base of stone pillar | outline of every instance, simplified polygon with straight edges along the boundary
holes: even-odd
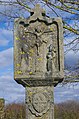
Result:
[[[41,86],[39,87],[26,87],[26,119],[54,119],[54,98],[53,94],[54,90],[53,87],[55,86]]]

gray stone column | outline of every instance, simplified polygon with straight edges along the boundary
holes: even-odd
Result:
[[[20,18],[15,20],[14,31],[14,60],[15,58],[14,65],[14,79],[19,83],[23,85],[26,89],[26,119],[54,119],[54,98],[53,94],[54,90],[53,88],[59,83],[63,81],[64,75],[64,63],[63,40],[63,28],[62,19],[60,18],[50,18],[46,16],[45,12],[46,11],[42,9],[38,3],[30,12],[32,14],[26,19]]]
[[[4,119],[4,99],[2,97],[0,100],[0,119]]]
[[[38,87],[26,87],[26,119],[54,119],[54,94],[53,96],[54,88],[53,90],[54,86],[40,86]]]

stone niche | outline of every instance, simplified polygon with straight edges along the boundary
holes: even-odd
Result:
[[[61,18],[50,18],[45,15],[45,11],[43,9],[42,10],[38,4],[34,9],[31,10],[31,16],[26,19],[21,18],[15,19],[14,28],[14,73],[14,78],[17,82],[22,84],[24,86],[37,86],[50,85],[54,84],[55,87],[59,82],[60,82],[63,80],[64,74],[64,62],[63,43],[63,27]],[[40,10],[37,10],[38,9]],[[41,12],[38,12],[39,11]]]

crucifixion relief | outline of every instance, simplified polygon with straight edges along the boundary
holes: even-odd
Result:
[[[14,35],[15,40],[14,41],[14,71],[15,71],[14,75],[14,79],[19,83],[23,85],[26,89],[26,103],[28,110],[26,119],[54,119],[54,111],[53,88],[55,86],[63,80],[64,76],[64,62],[63,43],[63,27],[61,18],[51,18],[47,17],[44,10],[37,4],[34,9],[31,9],[31,13],[30,17],[26,19],[20,18],[15,20]]]

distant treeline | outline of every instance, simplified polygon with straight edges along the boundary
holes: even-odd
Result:
[[[66,101],[68,102],[64,102],[59,104],[55,104],[55,119],[79,119],[79,102],[73,101]],[[21,103],[17,104],[13,103],[15,104],[10,104],[6,105],[4,113],[4,119],[25,119],[25,111],[26,113],[25,109],[26,111],[25,104],[19,104]]]
[[[26,111],[25,104],[17,103],[19,104],[12,103],[14,104],[10,104],[6,105],[5,110],[4,114],[5,112],[4,119],[25,119],[25,111],[26,113],[25,109]]]
[[[64,102],[59,104],[55,104],[55,119],[79,119],[79,102],[77,101],[66,101],[68,102]]]

